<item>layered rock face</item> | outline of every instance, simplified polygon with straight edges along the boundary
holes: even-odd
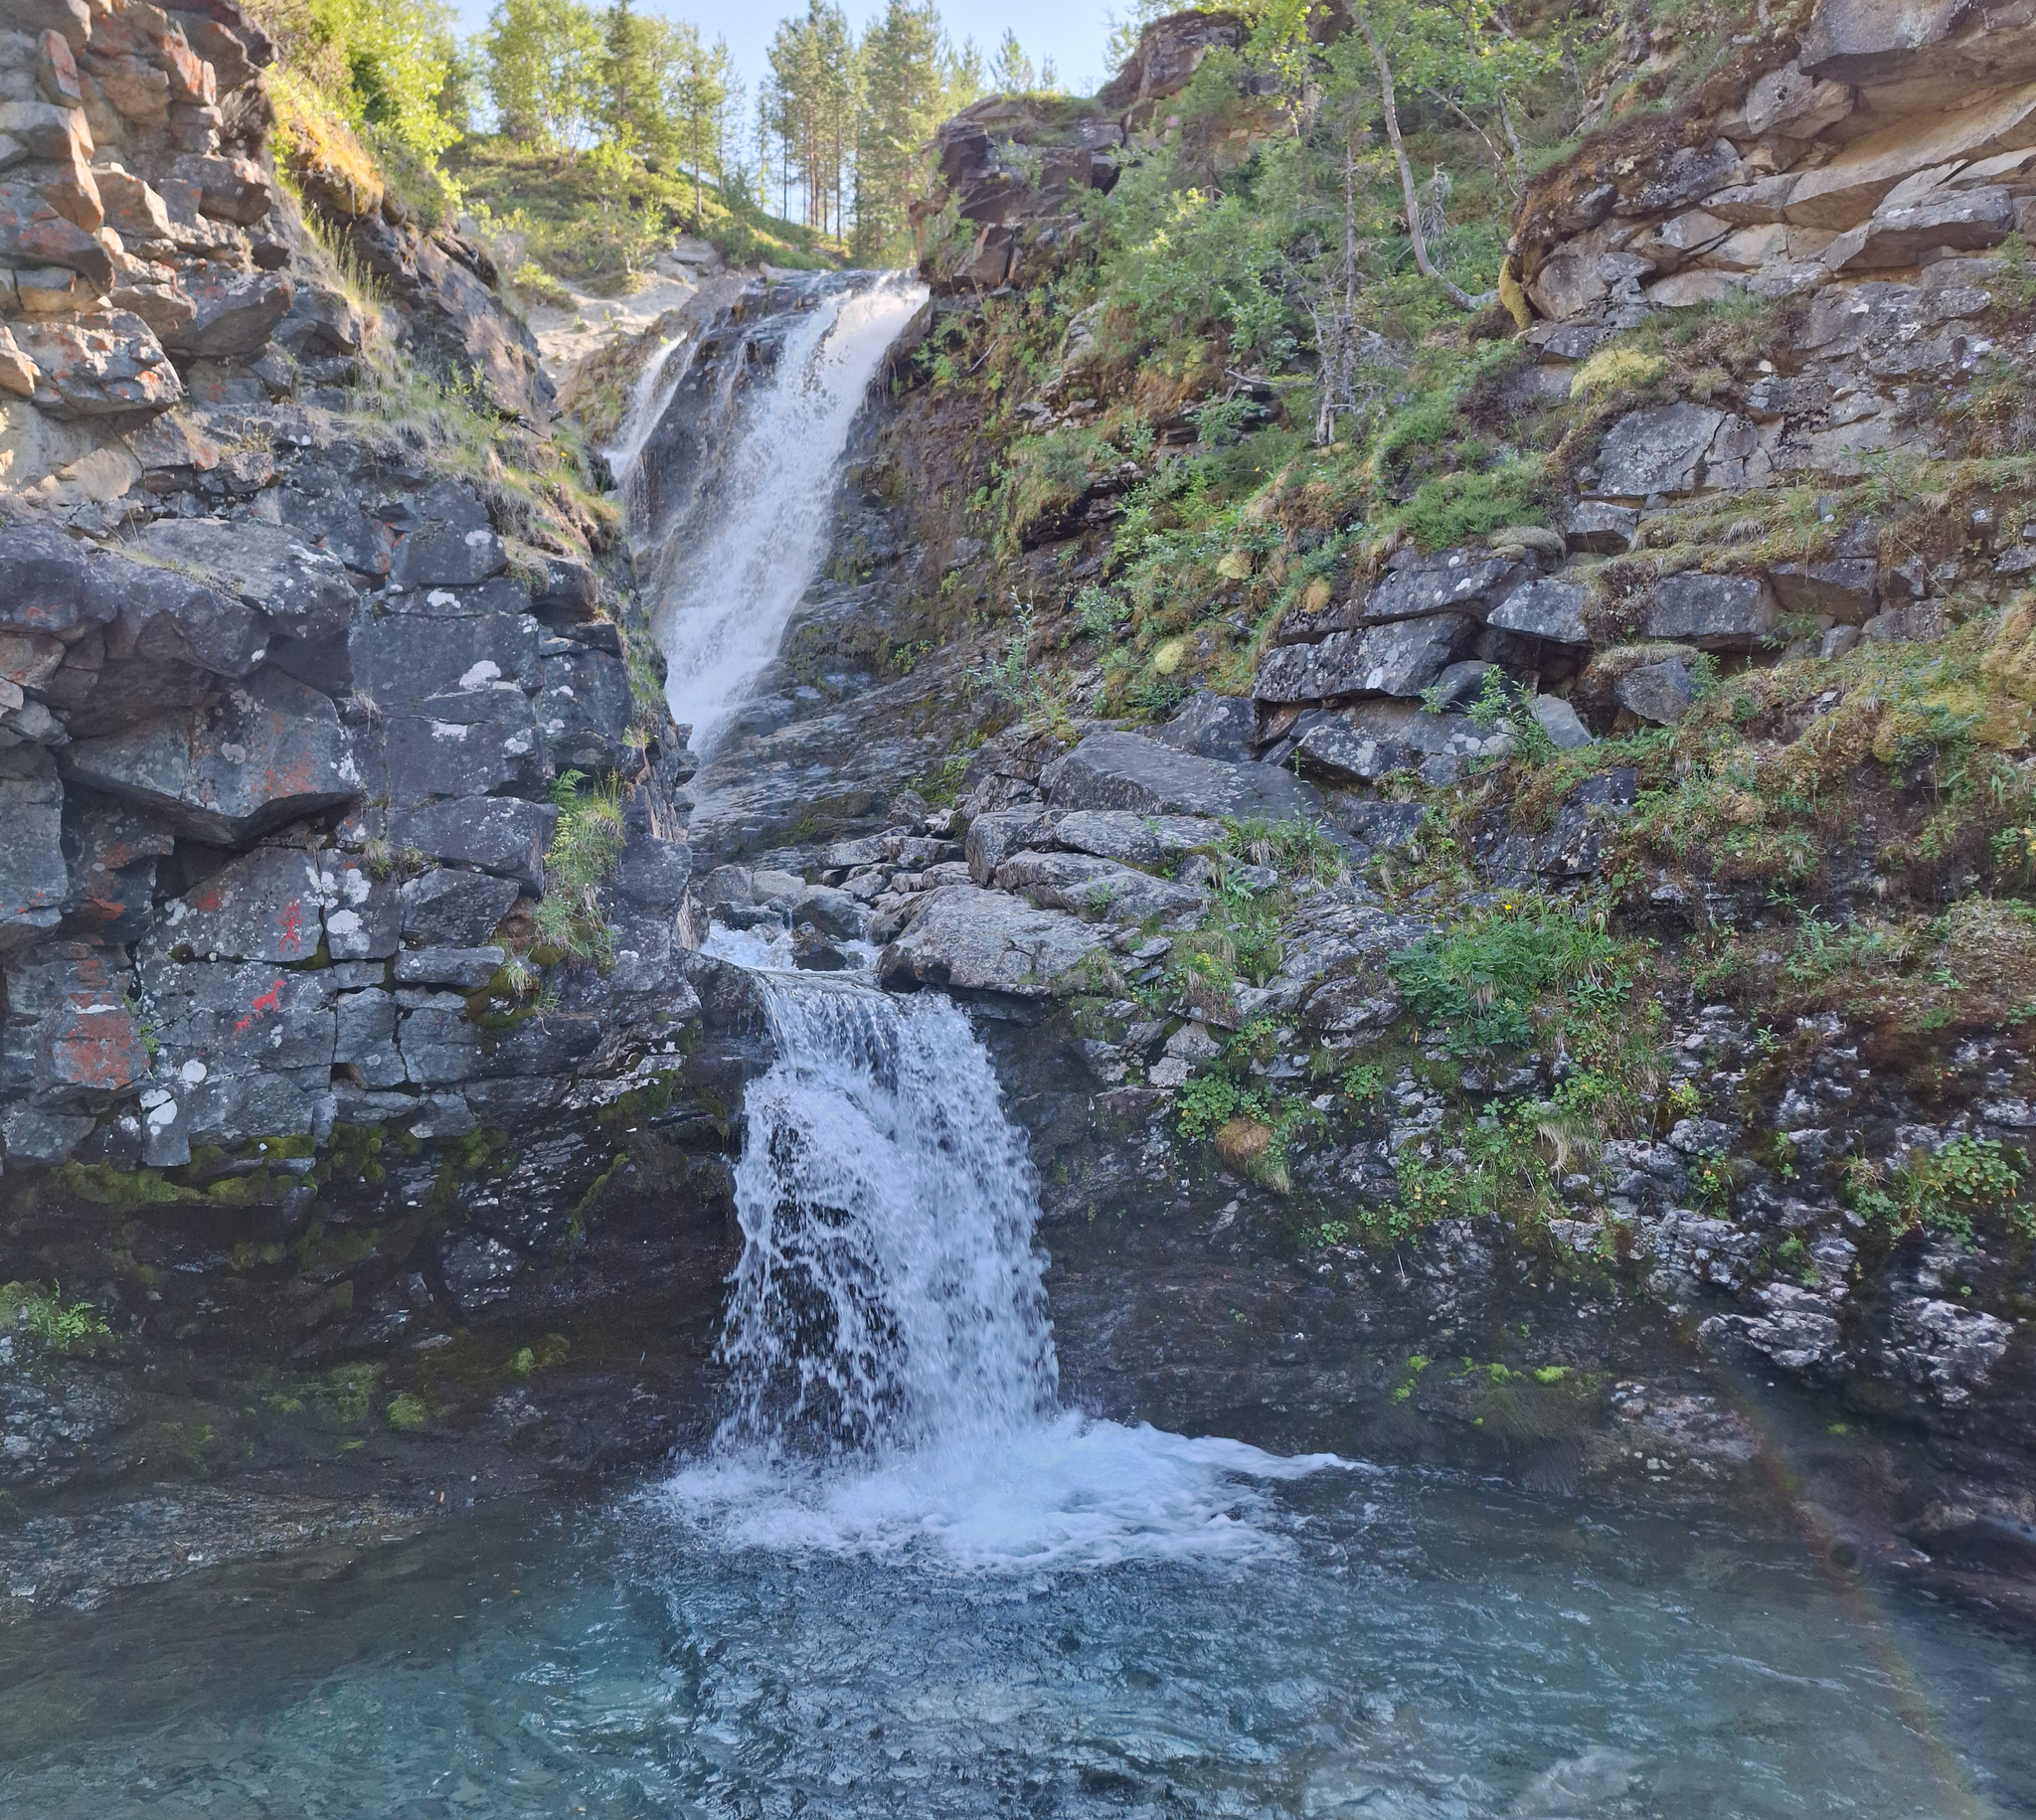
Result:
[[[1826,0],[1802,36],[1751,46],[1675,113],[1616,124],[1529,190],[1513,239],[1532,367],[1510,382],[1511,403],[1617,395],[1664,373],[1666,361],[1609,346],[1619,335],[1696,306],[1742,300],[1774,351],[1758,376],[1689,397],[1600,414],[1592,456],[1569,472],[1559,529],[1499,530],[1482,545],[1422,555],[1408,547],[1338,599],[1329,587],[1286,615],[1257,673],[1262,741],[1296,739],[1298,764],[1330,779],[1368,780],[1411,760],[1436,782],[1480,748],[1479,730],[1449,712],[1419,718],[1408,704],[1458,711],[1495,664],[1561,745],[1616,726],[1676,724],[1687,710],[1702,653],[1731,665],[1763,653],[1839,655],[1863,638],[1905,641],[1938,636],[1950,592],[1994,589],[2029,569],[2028,552],[1995,544],[1984,518],[1948,539],[1950,554],[1884,562],[1877,525],[1853,524],[1832,555],[1746,563],[1722,540],[1664,573],[1606,561],[1685,541],[1677,516],[1743,502],[1755,543],[1779,489],[1855,482],[1880,458],[1965,453],[1965,430],[1940,409],[1947,395],[2030,356],[1985,320],[2015,276],[1995,250],[2036,209],[2036,37],[2018,15],[1919,13]]]
[[[567,458],[544,439],[552,393],[480,250],[315,160],[296,174],[323,225],[375,277],[351,287],[278,184],[269,149],[268,40],[228,0],[195,10],[21,0],[0,19],[0,1281],[79,1283],[112,1322],[133,1365],[196,1337],[242,1368],[312,1367],[438,1333],[486,1308],[707,1295],[725,1265],[719,1187],[665,1207],[660,1241],[586,1244],[587,1197],[618,1166],[612,1125],[696,1047],[698,1006],[679,969],[674,917],[687,886],[683,739],[662,708],[656,659],[601,509],[561,481]],[[9,1379],[5,1485],[29,1495],[119,1472],[141,1413],[126,1393],[90,1393],[85,1429]],[[595,857],[559,874],[559,827],[579,814]],[[569,1251],[584,1290],[534,1286]]]

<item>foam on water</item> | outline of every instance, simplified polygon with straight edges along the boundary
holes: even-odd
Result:
[[[1037,1188],[1024,1137],[1005,1116],[990,1060],[959,1009],[936,994],[899,1001],[851,977],[759,972],[778,1060],[749,1088],[736,1203],[745,1238],[722,1348],[734,1395],[714,1450],[663,1487],[662,1500],[722,1547],[906,1557],[979,1572],[1185,1558],[1234,1559],[1283,1548],[1271,1487],[1342,1463],[1330,1454],[1283,1460],[1243,1443],[1089,1419],[1058,1407],[1056,1364],[1036,1243]],[[775,947],[748,931],[715,936],[726,956]]]
[[[886,351],[927,295],[925,287],[893,275],[859,275],[814,289],[783,338],[774,366],[747,397],[738,433],[707,484],[672,524],[656,528],[666,555],[651,617],[668,662],[667,695],[675,721],[691,730],[692,749],[703,760],[710,755],[758,674],[775,657],[790,616],[819,569],[830,524],[832,494],[852,424]],[[662,411],[637,418],[637,452]]]

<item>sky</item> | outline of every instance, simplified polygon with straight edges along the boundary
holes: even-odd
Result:
[[[1108,32],[1108,0],[940,0],[940,11],[948,35],[956,44],[972,35],[988,61],[1008,24],[1036,66],[1051,56],[1063,88],[1076,93],[1092,92],[1105,78],[1103,51]],[[708,39],[726,38],[753,104],[758,82],[767,71],[766,49],[780,18],[805,7],[797,0],[703,0],[660,4],[658,0],[640,0],[639,10],[694,22]],[[455,0],[460,30],[469,37],[483,29],[492,0]],[[884,0],[841,0],[858,33],[883,10]]]

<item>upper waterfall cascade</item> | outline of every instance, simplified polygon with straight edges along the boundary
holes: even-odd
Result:
[[[925,287],[893,274],[853,274],[788,285],[752,322],[729,329],[742,343],[697,377],[714,391],[690,483],[664,491],[647,471],[660,422],[699,366],[704,340],[663,345],[646,368],[611,458],[640,520],[638,546],[654,551],[651,622],[668,663],[667,695],[675,721],[689,728],[695,756],[709,757],[757,676],[775,657],[785,629],[825,555],[832,495],[853,422],[888,349],[927,296]]]

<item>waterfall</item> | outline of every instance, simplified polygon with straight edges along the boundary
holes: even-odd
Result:
[[[960,1009],[935,993],[895,1000],[862,978],[781,970],[755,971],[778,1059],[748,1087],[735,1198],[745,1248],[733,1277],[721,1353],[730,1375],[730,1410],[707,1457],[683,1464],[659,1495],[717,1547],[911,1555],[972,1571],[1099,1566],[1127,1559],[1250,1558],[1289,1547],[1272,1487],[1345,1462],[1330,1454],[1276,1458],[1241,1442],[1098,1420],[1058,1406],[1058,1374],[1036,1238],[1037,1188],[1023,1133],[1006,1117],[991,1062]]]
[[[617,486],[627,503],[635,507],[636,480],[641,455],[689,369],[692,351],[700,345],[695,339],[685,361],[674,363],[673,357],[687,337],[683,330],[662,340],[641,369],[617,432],[617,440],[604,453]]]
[[[1036,1422],[1055,1407],[1056,1366],[1034,1239],[1036,1184],[1023,1137],[1004,1116],[991,1063],[959,1010],[941,997],[896,1000],[852,977],[758,973],[778,1060],[746,1093],[748,1134],[735,1185],[746,1249],[735,1277],[723,1351],[734,1378],[735,1407],[722,1427],[722,1442],[817,1441],[834,1450],[926,1444],[974,1450]]]
[[[780,287],[749,321],[733,312],[722,334],[703,333],[657,409],[633,415],[622,445],[647,470],[666,418],[687,418],[675,485],[644,476],[645,504],[652,522],[638,536],[657,551],[651,591],[653,628],[668,662],[667,695],[675,721],[691,729],[695,756],[708,757],[755,678],[776,655],[784,630],[822,561],[830,526],[833,489],[853,421],[888,349],[927,295],[924,287],[893,274],[853,274]]]

